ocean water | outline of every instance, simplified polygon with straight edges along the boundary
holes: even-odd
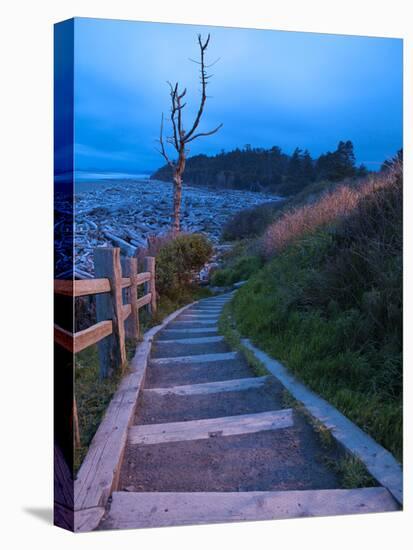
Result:
[[[128,180],[132,181],[149,179],[151,172],[139,173],[115,172],[77,171],[75,170],[74,175],[75,184],[79,184],[93,182],[98,182],[114,180]],[[57,183],[65,183],[70,181],[72,176],[71,173],[62,173],[54,176],[54,181]]]
[[[82,171],[75,171],[74,175],[75,193],[78,192],[90,191],[99,188],[105,188],[113,182],[137,182],[148,181],[151,174],[150,172],[144,173],[112,172]],[[72,177],[71,173],[62,173],[54,176],[55,185],[57,186],[66,184],[70,182]]]
[[[74,175],[76,184],[94,181],[119,180],[138,180],[147,179],[150,177],[150,173],[136,173],[114,172],[99,172],[79,171],[75,171]]]

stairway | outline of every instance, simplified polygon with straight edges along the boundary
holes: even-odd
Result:
[[[99,529],[129,528],[343,514],[395,510],[399,508],[386,488],[378,487],[341,490],[338,477],[324,462],[325,451],[307,420],[293,410],[283,406],[283,386],[272,376],[255,376],[241,354],[232,351],[218,332],[217,321],[224,305],[232,296],[228,294],[202,300],[187,309],[160,332],[154,344],[134,422],[130,429],[117,491],[113,493]]]

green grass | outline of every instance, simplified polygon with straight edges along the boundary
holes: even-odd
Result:
[[[332,461],[326,461],[327,465],[335,471],[339,477],[341,486],[344,489],[351,489],[367,487],[373,487],[378,485],[377,481],[371,476],[361,461],[352,455],[346,454],[340,459]]]
[[[121,374],[120,369],[107,378],[102,380],[99,377],[99,367],[97,346],[94,345],[76,354],[75,363],[75,391],[78,413],[81,445],[79,449],[75,449],[74,466],[74,471],[77,472],[86,454],[91,441],[102,419],[108,405],[118,385],[121,378]]]
[[[232,349],[241,352],[244,356],[248,364],[255,376],[264,376],[270,374],[265,367],[255,356],[251,351],[242,344],[240,335],[235,327],[235,324],[232,318],[230,304],[226,304],[224,307],[218,322],[218,330],[220,334],[224,336],[225,340]]]
[[[233,285],[234,283],[248,279],[253,274],[259,271],[263,264],[262,259],[256,255],[245,255],[234,259],[227,263],[227,266],[221,269],[217,269],[213,274],[211,278],[211,286],[220,286],[224,287]]]
[[[363,288],[356,288],[359,295],[345,305],[331,300],[317,301],[317,293],[328,294],[331,290],[322,285],[322,272],[334,249],[334,234],[323,232],[300,241],[275,258],[250,279],[238,292],[231,305],[233,315],[240,333],[249,337],[259,346],[272,356],[280,360],[306,384],[329,401],[401,460],[402,450],[401,354],[397,323],[377,326],[371,319],[370,310],[365,307]],[[386,263],[382,262],[382,273]],[[388,261],[389,270],[393,265]]]

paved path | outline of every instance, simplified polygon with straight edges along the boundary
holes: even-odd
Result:
[[[317,436],[304,417],[283,406],[283,386],[271,376],[256,377],[240,354],[231,350],[218,332],[217,321],[229,294],[200,301],[185,311],[159,333],[153,348],[134,422],[130,429],[117,491],[113,494],[100,528],[111,529],[202,523],[371,512],[395,510],[399,507],[383,487],[343,490],[336,475],[325,463],[326,450],[321,447]]]

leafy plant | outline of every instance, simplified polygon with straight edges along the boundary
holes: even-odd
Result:
[[[275,215],[284,205],[284,201],[273,201],[237,212],[233,217],[229,219],[223,228],[222,235],[223,240],[231,241],[260,236],[274,219]]]
[[[190,286],[193,279],[197,271],[199,271],[212,255],[212,246],[208,239],[202,234],[181,234],[163,245],[158,252],[156,259],[156,281],[157,289],[160,295],[168,298],[174,300],[186,287]]]
[[[211,286],[229,286],[237,282],[245,280],[260,269],[262,265],[262,259],[257,256],[243,256],[243,257],[236,259],[225,268],[216,270],[211,277]]]

